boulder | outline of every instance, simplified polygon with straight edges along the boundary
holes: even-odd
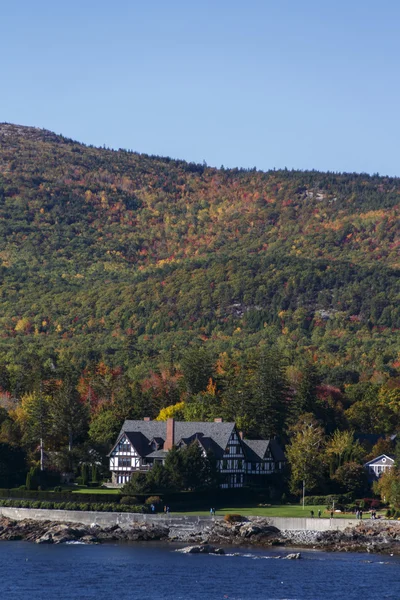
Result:
[[[217,548],[213,546],[208,544],[203,544],[205,545],[188,546],[184,548],[175,550],[178,552],[186,554],[217,554],[221,555],[226,554],[222,548]]]

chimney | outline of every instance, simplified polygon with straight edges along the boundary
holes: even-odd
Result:
[[[144,417],[143,421],[144,420],[146,422],[147,422],[151,421],[151,418],[149,417]]]
[[[243,441],[244,436],[243,431],[239,431],[239,433],[238,431],[240,439],[242,439]]]
[[[215,418],[214,421],[216,423],[222,423],[223,421],[223,419],[221,418]]]
[[[174,419],[172,418],[168,418],[166,424],[166,439],[164,443],[164,450],[169,450],[173,447],[174,443]]]

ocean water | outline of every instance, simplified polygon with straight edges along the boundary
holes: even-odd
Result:
[[[274,556],[288,554],[288,550],[227,549],[228,556],[203,555],[185,555],[175,552],[172,546],[153,543],[90,546],[76,544],[66,545],[38,545],[22,542],[0,542],[0,600],[114,600],[321,600],[367,600],[400,599],[400,558],[366,554],[340,553],[325,553],[317,551],[302,552],[302,560],[274,560]]]

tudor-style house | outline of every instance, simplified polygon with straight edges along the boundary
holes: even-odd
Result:
[[[214,454],[222,480],[221,488],[238,488],[260,476],[280,472],[283,468],[286,460],[283,451],[276,440],[245,440],[234,424],[217,419],[213,422],[179,422],[172,419],[165,421],[153,421],[146,418],[142,421],[125,421],[117,440],[109,455],[113,483],[119,485],[127,483],[135,472],[144,472],[152,468],[153,464],[157,462],[163,463],[168,452],[174,446],[180,448],[193,443],[198,443],[204,454],[210,451]]]
[[[367,469],[369,481],[376,481],[382,474],[394,467],[394,458],[395,457],[383,454],[379,456],[364,464],[364,468]]]

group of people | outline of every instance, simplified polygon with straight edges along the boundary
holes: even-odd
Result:
[[[363,517],[363,512],[361,509],[357,508],[355,511],[356,518],[358,519],[362,519]],[[370,514],[371,519],[375,520],[376,518],[377,520],[377,514],[375,509],[371,509]]]
[[[310,514],[311,518],[314,518],[314,511],[312,510],[311,509]],[[321,511],[319,508],[318,512],[318,516],[320,519],[321,515]]]
[[[210,516],[215,516],[216,513],[215,508],[210,508]]]
[[[153,504],[151,504],[150,507],[152,513],[155,513],[156,511],[156,506]],[[164,507],[164,513],[169,513],[170,511],[170,507],[166,505]]]

